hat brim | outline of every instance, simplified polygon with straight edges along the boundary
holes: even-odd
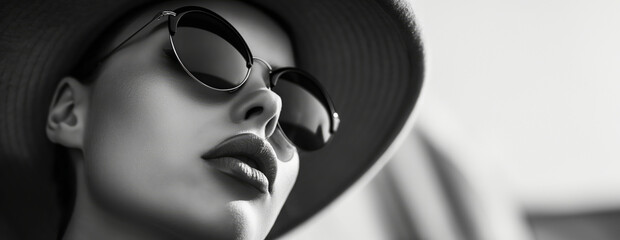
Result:
[[[372,168],[408,124],[422,86],[424,64],[422,46],[413,21],[411,10],[404,1],[357,0],[353,1],[313,0],[294,1],[280,0],[251,1],[252,3],[270,13],[287,27],[294,43],[298,66],[310,72],[318,78],[330,94],[342,119],[339,130],[327,147],[315,152],[302,152],[299,177],[269,236],[277,237],[298,225],[326,206]],[[50,183],[52,174],[40,174],[41,169],[52,169],[52,146],[46,139],[43,129],[48,105],[57,80],[69,71],[100,31],[122,13],[118,9],[128,9],[144,4],[149,1],[90,1],[86,3],[60,3],[56,1],[25,1],[7,4],[0,11],[2,37],[0,43],[0,64],[1,80],[0,95],[3,99],[0,103],[0,149],[3,165],[10,163],[40,169],[30,173],[37,179],[29,180],[33,185]],[[36,193],[22,193],[30,197],[36,196],[55,202],[55,192]],[[58,216],[50,216],[38,223],[52,225],[44,221],[53,221]],[[3,189],[2,196],[10,195],[10,190]]]

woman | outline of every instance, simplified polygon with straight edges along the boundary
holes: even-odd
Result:
[[[3,74],[2,137],[3,183],[3,193],[3,231],[9,238],[48,238],[53,233],[65,239],[99,238],[159,239],[259,239],[284,233],[322,208],[373,166],[407,124],[421,85],[422,54],[406,8],[391,2],[357,1],[343,2],[293,1],[269,2],[195,1],[111,3],[95,2],[87,6],[33,1],[26,7],[20,2],[3,9]],[[50,184],[52,173],[61,181],[57,184]],[[50,159],[52,142],[57,156]],[[343,116],[343,124],[339,126],[339,114]],[[35,232],[24,229],[41,229]]]

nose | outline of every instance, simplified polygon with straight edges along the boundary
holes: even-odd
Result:
[[[256,134],[267,138],[272,135],[276,128],[282,106],[281,98],[267,87],[269,80],[270,67],[262,60],[256,61],[246,82],[235,94],[234,103],[231,110],[231,117],[233,122],[246,126],[257,131]],[[260,62],[264,64],[257,64]]]

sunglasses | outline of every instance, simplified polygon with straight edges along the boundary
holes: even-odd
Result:
[[[277,127],[284,133],[286,139],[298,148],[308,151],[320,149],[327,144],[338,128],[340,120],[332,101],[323,87],[312,75],[298,68],[290,67],[274,69],[264,60],[253,56],[247,44],[241,35],[231,24],[218,14],[205,8],[193,6],[179,8],[173,11],[163,11],[157,15],[107,54],[99,62],[103,61],[117,51],[132,38],[150,24],[167,16],[170,41],[174,55],[181,66],[190,77],[205,86],[213,90],[232,93],[242,87],[249,77],[254,63],[258,61],[264,64],[269,69],[269,88],[282,98],[282,108]]]

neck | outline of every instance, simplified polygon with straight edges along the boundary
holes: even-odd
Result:
[[[84,173],[84,163],[81,153],[77,153],[71,152],[71,156],[74,161],[76,172],[77,183],[76,190],[76,199],[74,209],[70,221],[63,237],[63,240],[73,240],[90,239],[94,240],[103,239],[168,239],[172,237],[159,231],[135,223],[114,213],[103,208],[92,198]]]

